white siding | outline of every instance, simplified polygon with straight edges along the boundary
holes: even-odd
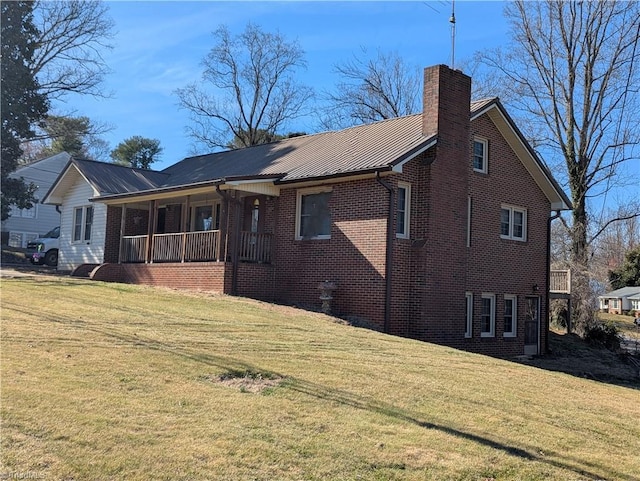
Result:
[[[70,188],[63,199],[58,270],[72,270],[82,264],[89,263],[102,263],[104,258],[107,205],[88,201],[97,194],[93,189],[84,179],[78,178],[77,182]],[[74,208],[93,205],[94,215],[90,241],[73,242],[73,224]]]
[[[38,203],[35,207],[35,214],[33,218],[13,216],[2,222],[2,231],[14,233],[14,238],[22,238],[25,248],[26,242],[36,234],[41,235],[60,225],[60,215],[54,205],[47,205]],[[32,182],[38,186],[35,195],[38,200],[42,200],[70,159],[69,154],[61,153],[45,159],[38,161],[16,170],[10,177],[23,178],[28,183]]]

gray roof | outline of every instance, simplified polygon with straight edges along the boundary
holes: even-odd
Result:
[[[154,170],[131,168],[115,164],[74,158],[69,162],[77,168],[87,180],[101,195],[118,194],[156,188],[164,183],[169,175]]]
[[[182,185],[217,179],[244,178],[265,176],[279,179],[279,183],[311,178],[318,178],[372,171],[391,167],[418,152],[435,138],[435,132],[426,136],[422,134],[422,116],[419,114],[390,119],[337,131],[301,136],[252,147],[188,158],[164,170],[170,177],[165,186]]]
[[[392,170],[436,144],[437,132],[423,132],[423,114],[415,114],[352,127],[346,129],[296,137],[251,147],[186,158],[160,172],[89,161],[74,161],[82,173],[104,199],[144,195],[158,191],[176,191],[189,187],[243,180],[256,182],[269,181],[275,184],[346,176]],[[470,119],[496,108],[504,114],[508,124],[523,143],[528,145],[504,110],[497,98],[489,98],[470,103]],[[559,196],[568,207],[570,202],[551,176],[547,175],[545,167],[529,147],[528,152],[544,177],[539,182],[551,185],[552,196]]]
[[[598,297],[602,298],[618,298],[634,296],[640,294],[640,286],[628,286],[604,294]]]

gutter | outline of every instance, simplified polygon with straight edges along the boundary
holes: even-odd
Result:
[[[556,213],[548,218],[547,227],[547,238],[546,261],[546,279],[545,298],[546,296],[545,305],[545,327],[546,331],[545,340],[545,354],[549,352],[549,322],[550,308],[549,304],[550,300],[550,296],[549,292],[550,288],[550,273],[551,269],[550,262],[551,240],[551,222],[561,216],[560,210],[557,210]],[[570,326],[570,319],[567,320]]]
[[[393,262],[393,243],[394,231],[393,226],[394,204],[394,188],[380,178],[380,171],[376,171],[376,181],[388,191],[389,195],[389,208],[387,222],[386,256],[385,263],[385,300],[384,323],[384,333],[390,333],[391,308],[392,280]]]
[[[231,259],[232,265],[232,276],[231,295],[235,296],[237,295],[238,273],[238,269],[239,257],[238,248],[240,241],[241,230],[240,227],[240,212],[241,202],[220,189],[220,184],[216,184],[216,192],[227,201],[227,205],[233,203],[237,206],[234,209],[234,240],[233,242]],[[227,217],[227,225],[228,223],[228,215]],[[226,256],[226,248],[225,250],[225,258]]]

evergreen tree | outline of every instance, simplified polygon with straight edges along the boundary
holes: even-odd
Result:
[[[151,139],[138,136],[134,136],[126,139],[117,146],[111,153],[111,157],[116,164],[125,165],[130,167],[148,169],[151,163],[155,162],[158,158],[163,150],[160,146],[160,141],[156,139]]]
[[[32,125],[47,115],[48,105],[47,98],[38,91],[39,85],[29,66],[36,45],[34,40],[38,33],[33,23],[33,3],[28,1],[0,2],[1,12],[2,61],[1,66],[1,173],[1,217],[3,221],[9,217],[11,204],[21,208],[29,208],[33,206],[35,186],[26,184],[22,179],[15,179],[8,177],[17,167],[22,151],[20,145],[21,141],[29,139],[34,135]]]
[[[624,263],[619,268],[612,271],[609,274],[611,285],[614,290],[629,286],[640,286],[640,247],[637,247],[626,254]]]

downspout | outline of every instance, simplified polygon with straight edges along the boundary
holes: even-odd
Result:
[[[552,221],[560,217],[560,211],[556,211],[556,214],[549,217],[547,224],[547,238],[546,261],[546,280],[545,297],[546,295],[545,304],[545,327],[546,331],[545,336],[545,354],[549,352],[549,328],[550,304],[549,306],[550,298],[550,274],[551,268],[550,264],[551,248],[551,225]]]
[[[394,206],[394,188],[380,178],[380,171],[376,171],[376,181],[385,188],[389,194],[389,205],[387,223],[386,256],[385,283],[385,300],[384,323],[384,333],[390,333],[391,311],[392,279],[393,263],[393,248],[394,228],[393,224]]]
[[[231,261],[232,263],[232,278],[231,295],[236,296],[237,292],[238,263],[239,261],[238,248],[240,241],[241,230],[240,227],[240,212],[241,202],[220,189],[220,185],[216,184],[216,192],[227,201],[230,206],[232,202],[235,204],[234,213],[234,239],[232,249]],[[222,242],[221,238],[220,242]]]

